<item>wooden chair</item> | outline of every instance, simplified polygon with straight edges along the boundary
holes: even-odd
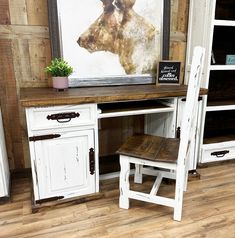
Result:
[[[143,134],[144,135],[135,135],[129,138],[121,147],[117,152],[120,156],[120,164],[121,168],[120,175],[120,191],[119,208],[129,209],[129,199],[135,199],[167,206],[174,208],[173,220],[181,221],[183,201],[183,191],[186,190],[186,186],[188,177],[188,171],[186,167],[186,162],[190,149],[190,140],[195,132],[193,124],[193,118],[195,117],[198,106],[198,99],[200,87],[200,82],[202,71],[202,67],[204,60],[204,49],[198,46],[194,50],[188,87],[186,101],[181,128],[181,139],[167,138]],[[135,164],[135,182],[142,182],[142,173],[157,176],[157,177],[149,194],[130,190],[129,177],[131,163]],[[163,178],[176,179],[175,192],[175,198],[169,198],[156,195]]]

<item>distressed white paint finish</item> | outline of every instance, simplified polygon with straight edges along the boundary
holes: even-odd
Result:
[[[172,112],[174,111],[174,107],[161,108],[157,108],[157,107],[153,109],[148,108],[150,109],[134,110],[124,111],[105,113],[100,112],[100,114],[98,116],[99,119],[104,118],[118,117],[125,116],[131,116],[135,115],[150,114],[159,113]]]
[[[4,133],[2,118],[1,109],[0,110],[0,197],[10,196],[9,195],[9,184],[10,176],[8,162],[7,154],[6,149]]]
[[[215,19],[216,0],[190,0],[190,14],[189,27],[188,38],[187,61],[187,65],[192,55],[192,50],[194,46],[199,44],[206,48],[206,52],[202,84],[202,87],[208,88],[209,85],[210,71],[218,71],[235,70],[235,65],[211,65],[211,54],[213,42],[214,26],[227,27],[235,27],[235,21],[219,19]],[[200,116],[201,120],[199,122],[200,130],[198,146],[199,148],[199,157],[198,162],[203,163],[226,160],[229,159],[234,158],[234,141],[221,142],[221,143],[204,144],[204,130],[205,124],[206,112],[218,111],[231,110],[235,110],[235,105],[229,105],[207,106],[207,96],[205,96],[202,104],[202,112]],[[230,152],[222,157],[217,157],[210,154],[214,152],[223,150],[223,149],[229,150]]]
[[[191,146],[189,158],[187,161],[188,164],[187,167],[190,172],[190,170],[194,170],[196,169],[199,155],[199,149],[200,129],[200,119],[202,108],[202,101],[199,101],[198,104],[198,109],[195,115],[193,122],[194,133],[191,138]],[[176,128],[181,128],[183,112],[185,108],[185,98],[180,98],[178,99],[177,116],[177,124]]]
[[[233,159],[235,158],[235,141],[227,141],[229,142],[224,142],[207,144],[203,144],[201,150],[201,158],[200,162],[203,163],[218,161],[228,160]],[[216,152],[219,152],[219,154],[215,155]],[[225,152],[227,153],[222,153]]]
[[[135,171],[134,178],[134,182],[137,183],[141,184],[143,180],[143,174],[142,176],[143,172],[143,165],[137,164],[135,164]]]
[[[165,105],[170,109],[172,110],[166,111],[162,111],[162,113],[154,114],[147,114],[145,117],[145,133],[148,134],[160,136],[175,138],[176,129],[177,111],[177,103],[178,99],[176,98],[168,98],[170,99],[161,100],[161,103]]]
[[[89,149],[94,147],[94,140],[93,129],[87,130],[61,133],[61,137],[55,139],[38,141],[34,142],[34,146],[36,157],[37,174],[38,178],[39,199],[41,199],[56,196],[63,196],[67,198],[70,197],[93,193],[95,192],[95,175],[91,175],[89,171]]]
[[[235,66],[233,65],[212,65],[208,67],[210,68],[208,69],[213,70],[235,70]]]
[[[94,104],[86,104],[82,105],[67,105],[51,107],[38,107],[30,108],[30,113],[28,113],[28,126],[30,130],[38,130],[56,128],[61,128],[79,126],[90,125],[94,125],[96,122],[96,105]],[[48,120],[47,117],[49,115],[61,113],[68,113],[72,112],[79,113],[79,117],[73,118],[69,121],[65,123],[67,120],[60,120],[60,123],[56,120]]]
[[[231,105],[225,105],[211,106],[207,106],[206,109],[207,112],[212,111],[220,111],[231,110],[235,110],[235,104]]]
[[[99,191],[99,180],[98,159],[98,141],[97,110],[97,104],[85,104],[74,106],[70,105],[66,106],[27,108],[26,112],[28,131],[29,137],[34,136],[38,136],[52,134],[59,134],[60,137],[52,139],[34,141],[29,141],[32,171],[33,180],[34,194],[35,200],[43,199],[58,196],[62,196],[66,198],[74,197],[82,195],[94,193]],[[52,123],[47,121],[47,115],[49,115],[64,112],[80,112],[80,117],[71,119],[71,121],[63,122],[61,123],[55,120]],[[89,149],[94,148],[95,158],[95,173],[91,176],[89,165]]]
[[[121,158],[120,156],[120,168],[121,166],[120,175],[120,184],[119,182],[120,191],[119,206],[120,208],[129,209],[129,198],[128,193],[130,190],[129,176],[130,174],[130,163],[127,157],[126,156],[122,156]]]
[[[229,20],[214,20],[214,25],[217,26],[235,26],[235,21]]]
[[[174,209],[174,220],[181,221],[183,201],[183,192],[186,188],[187,173],[186,162],[188,158],[191,147],[191,140],[195,133],[195,122],[194,118],[196,117],[198,106],[198,98],[200,86],[200,82],[202,73],[202,66],[204,62],[204,58],[205,50],[201,47],[195,47],[192,63],[187,95],[186,99],[186,103],[182,119],[181,130],[181,136],[179,149],[177,163],[170,163],[146,160],[128,156],[120,155],[120,163],[121,167],[120,180],[120,195],[119,206],[122,208],[129,209],[129,199],[134,199],[158,204],[173,207]],[[158,176],[154,184],[150,194],[130,190],[129,179],[130,163],[138,164],[137,165],[138,170],[140,165],[154,166],[157,171],[155,175]],[[176,179],[175,193],[175,197],[174,199],[158,196],[156,195],[163,177],[170,177]],[[136,172],[139,176],[140,171]],[[145,172],[143,168],[141,172]],[[167,173],[165,169],[169,170]]]

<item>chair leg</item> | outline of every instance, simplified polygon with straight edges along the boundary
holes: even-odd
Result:
[[[128,193],[130,186],[129,180],[130,168],[130,164],[128,158],[124,156],[120,155],[120,168],[121,166],[120,175],[120,180],[119,185],[120,189],[119,206],[121,208],[125,209],[129,209],[129,200]]]
[[[176,177],[175,197],[175,201],[174,214],[173,219],[177,221],[181,221],[182,216],[183,198],[183,194],[185,182],[185,166],[183,165],[177,165],[179,166],[183,166],[179,169],[180,168],[177,168]]]
[[[184,186],[184,190],[182,191],[186,192],[187,191],[188,179],[188,171],[186,168],[185,173]]]
[[[137,164],[135,164],[135,168],[134,181],[136,183],[142,184],[143,178],[142,171],[143,165]]]
[[[184,191],[187,191],[188,179],[188,174],[189,164],[190,154],[189,154],[185,162],[185,170],[184,185]],[[191,151],[193,151],[192,144],[191,142],[190,152]]]

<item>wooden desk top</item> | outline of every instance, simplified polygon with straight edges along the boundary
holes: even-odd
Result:
[[[187,86],[183,85],[159,85],[159,86],[148,84],[146,85],[115,86],[96,87],[76,88],[70,88],[65,91],[56,91],[52,88],[22,88],[20,92],[20,99],[21,105],[25,107],[42,106],[67,105],[70,104],[98,103],[115,102],[122,101],[151,99],[171,97],[186,96]],[[200,94],[203,95],[207,94],[207,89],[201,89]]]

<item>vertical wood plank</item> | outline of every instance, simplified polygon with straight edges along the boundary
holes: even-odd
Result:
[[[171,31],[176,31],[177,29],[177,17],[179,2],[179,0],[171,0],[171,25],[170,23],[171,27]]]
[[[0,38],[0,56],[1,54],[0,61],[0,69],[2,73],[1,75],[0,73],[0,87],[1,91],[0,98],[2,113],[4,128],[6,143],[7,150],[9,161],[9,168],[14,167],[14,162],[12,144],[12,140],[9,125],[9,120],[7,110],[7,83],[8,77],[13,77],[13,73],[11,68],[8,65],[8,61],[10,57],[11,53],[12,52],[6,52],[5,48],[6,48],[10,49],[11,45],[11,41],[9,40],[1,40]],[[5,59],[7,60],[3,60],[3,56]]]
[[[189,1],[184,0],[180,0],[179,3],[178,9],[180,9],[180,11],[178,11],[178,16],[177,27],[178,31],[186,33],[187,31],[188,23],[188,19],[187,21],[188,17],[189,7]]]
[[[8,0],[1,0],[0,3],[0,25],[6,25],[10,24],[10,18],[9,7]]]
[[[190,0],[172,0],[171,17],[171,32],[170,53],[170,60],[177,60],[182,62],[180,81],[180,83],[183,83],[184,79],[185,60],[186,54],[186,41],[188,21],[189,1]]]
[[[144,124],[144,117],[140,115],[140,116],[113,118],[102,119],[100,122],[101,122],[101,127],[99,133],[99,151],[100,155],[105,156],[114,154],[121,145],[127,138],[135,133],[142,133],[144,132],[143,128]]]
[[[35,0],[26,0],[27,10],[28,23],[29,25],[33,25],[48,26],[48,15],[47,4],[47,0],[39,0],[41,1]]]
[[[19,38],[13,40],[13,55],[15,71],[16,79],[18,87],[48,87],[48,76],[43,69],[49,64],[51,58],[50,53],[50,46],[49,39],[23,39]]]
[[[182,62],[181,66],[180,81],[182,83],[184,79],[185,64],[186,50],[186,42],[176,41],[172,41],[171,44],[171,48],[170,59],[173,60],[177,60]]]
[[[27,17],[27,13],[26,4],[25,0],[9,0],[9,8],[10,12],[11,22],[12,25],[16,24],[21,25],[26,25],[28,24]]]
[[[35,40],[37,39],[31,39],[33,40],[29,40],[29,48],[30,62],[32,73],[32,80],[37,81],[35,82],[40,82],[41,85],[47,86],[48,84],[48,77],[44,70],[47,65],[49,65],[51,57],[50,54],[50,44],[49,40],[45,39],[41,39]]]
[[[12,40],[13,58],[14,61],[15,75],[17,82],[18,86],[21,87],[22,83],[26,80],[32,79],[31,78],[31,74],[32,76],[31,69],[29,54],[29,47],[28,40],[20,39],[21,38]]]
[[[1,97],[1,105],[3,108],[3,114],[4,128],[6,133],[7,149],[8,154],[10,162],[10,168],[24,168],[22,140],[21,139],[21,129],[19,121],[19,113],[17,91],[14,70],[12,51],[11,40],[0,39],[0,53],[1,57],[0,58],[1,72],[3,72],[3,76],[1,76],[0,80],[1,86],[3,93],[0,97]]]

